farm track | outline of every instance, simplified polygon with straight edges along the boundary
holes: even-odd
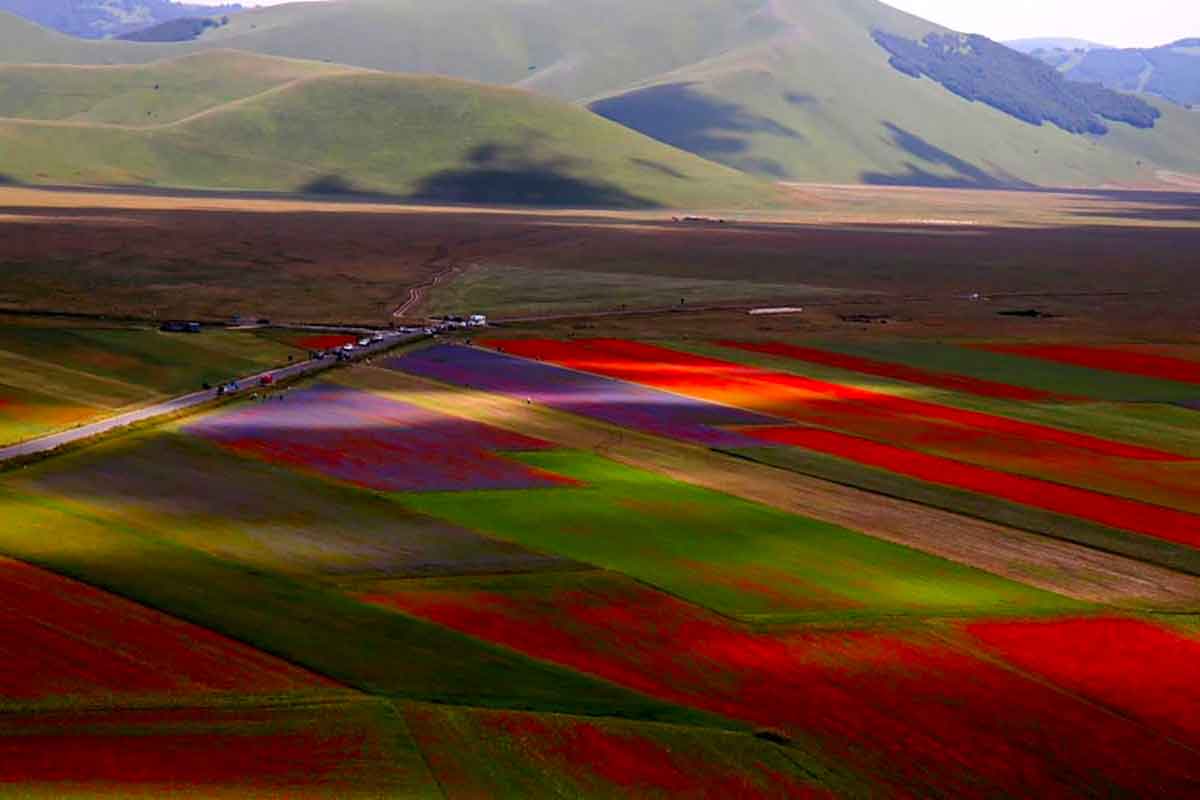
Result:
[[[399,394],[408,402],[552,441],[569,448],[595,452],[622,463],[791,512],[829,522],[1076,599],[1130,608],[1175,611],[1200,609],[1200,579],[1124,557],[829,482],[728,456],[714,451],[633,432],[509,398],[453,387],[379,368],[363,368],[341,379],[350,385]]]

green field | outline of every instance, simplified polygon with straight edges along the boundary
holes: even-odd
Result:
[[[713,491],[696,488],[583,453],[559,452],[520,455],[522,462],[585,482],[585,488],[569,490],[408,495],[402,500],[405,506],[508,541],[624,573],[719,612],[744,619],[774,622],[826,617],[1032,613],[1081,607],[1073,601],[841,528],[777,511]]]
[[[683,300],[692,305],[723,305],[751,302],[778,303],[782,297],[796,302],[838,295],[838,290],[797,283],[775,283],[650,275],[642,275],[634,282],[628,273],[578,270],[536,269],[507,265],[485,264],[470,268],[461,275],[431,291],[422,311],[432,315],[462,313],[466,310],[507,317],[551,315],[676,307]]]
[[[7,485],[0,488],[0,553],[67,575],[224,634],[366,692],[383,696],[492,707],[557,711],[714,724],[707,715],[670,706],[599,681],[493,647],[429,623],[361,604],[335,589],[212,556],[164,539],[136,519],[123,515],[120,505],[107,509]],[[25,472],[45,470],[50,462]]]
[[[213,384],[284,364],[291,358],[303,356],[301,351],[252,332],[210,330],[198,335],[166,334],[153,329],[129,327],[65,327],[0,325],[0,446],[108,415],[121,409],[168,396],[199,390],[205,382]]]
[[[258,569],[339,584],[362,579],[582,568],[578,564],[479,536],[473,532],[404,510],[385,498],[255,460],[236,457],[201,439],[179,433],[154,431],[125,437],[58,460],[53,470],[40,471],[21,481],[27,488],[72,498],[100,512],[107,510],[164,539]],[[199,484],[206,488],[202,496],[190,491]]]
[[[1096,523],[916,479],[835,457],[796,448],[755,448],[736,451],[738,455],[755,461],[865,490],[975,517],[1011,527],[1046,535],[1200,576],[1200,552],[1188,547],[1107,527]]]

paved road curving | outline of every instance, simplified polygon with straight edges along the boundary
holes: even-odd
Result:
[[[177,397],[74,428],[0,448],[0,464],[20,458],[50,452],[66,445],[87,440],[120,428],[174,414],[212,401],[216,398],[215,390],[205,390]],[[339,363],[333,358],[309,360],[261,372],[238,380],[241,395],[247,395],[259,389],[263,378],[270,377],[273,383],[279,383],[299,377],[316,374],[332,367]],[[422,335],[390,335],[383,341],[355,350],[355,360],[376,354],[396,346],[423,338]]]

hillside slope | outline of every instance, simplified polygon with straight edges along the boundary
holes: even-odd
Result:
[[[249,53],[216,50],[145,65],[90,67],[55,65],[0,65],[0,117],[39,120],[85,122],[141,126],[173,122],[236,100],[247,98],[300,79],[354,71],[348,68],[308,61],[277,59]]]
[[[660,207],[723,208],[769,205],[777,198],[769,184],[663,145],[568,104],[515,89],[491,87],[448,79],[355,71],[326,73],[324,64],[272,63],[275,74],[284,76],[308,69],[315,73],[165,124],[116,124],[66,119],[0,119],[0,174],[21,182],[185,187],[248,190],[381,193],[416,201],[599,207]],[[212,57],[195,57],[183,63],[119,70],[125,78],[148,70],[193,72]],[[139,94],[126,92],[105,109],[122,109],[110,116],[140,119]],[[65,75],[73,82],[82,68],[27,68],[46,86]],[[247,84],[227,80],[221,92],[247,91]],[[32,111],[46,115],[36,103]]]
[[[615,0],[342,0],[336,3],[298,3],[247,11],[193,42],[170,45],[77,41],[29,31],[14,40],[0,18],[0,60],[87,63],[140,62],[217,47],[343,63],[382,70],[429,73],[526,88],[582,104],[623,125],[726,166],[775,180],[978,187],[1037,186],[1154,185],[1164,171],[1198,174],[1200,163],[1194,144],[1200,122],[1154,101],[1163,117],[1153,121],[1153,109],[1137,117],[1154,123],[1135,130],[1124,122],[1074,126],[1085,133],[1068,133],[1054,124],[1037,125],[983,102],[974,102],[929,77],[915,78],[891,66],[891,54],[876,40],[880,32],[919,44],[927,35],[951,33],[875,0],[677,0],[667,3]]]
[[[1036,48],[1033,55],[1061,71],[1072,80],[1099,83],[1111,88],[1132,92],[1145,92],[1163,97],[1179,105],[1188,106],[1200,104],[1200,39],[1185,39],[1165,46],[1143,49],[1095,49],[1082,52],[1056,47]]]

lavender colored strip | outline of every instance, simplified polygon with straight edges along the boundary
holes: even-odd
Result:
[[[724,430],[717,426],[778,425],[779,420],[734,408],[676,395],[647,387],[480,349],[450,345],[439,345],[384,361],[384,367],[447,383],[530,400],[561,410],[631,429],[714,448],[728,449],[761,446],[760,442],[736,432]]]
[[[242,406],[226,413],[214,415],[186,427],[187,432],[275,463],[286,464],[380,491],[439,491],[538,488],[569,483],[494,454],[498,451],[530,451],[550,448],[548,443],[482,424],[443,415],[363,391],[330,386],[319,386],[289,395],[287,399]]]

